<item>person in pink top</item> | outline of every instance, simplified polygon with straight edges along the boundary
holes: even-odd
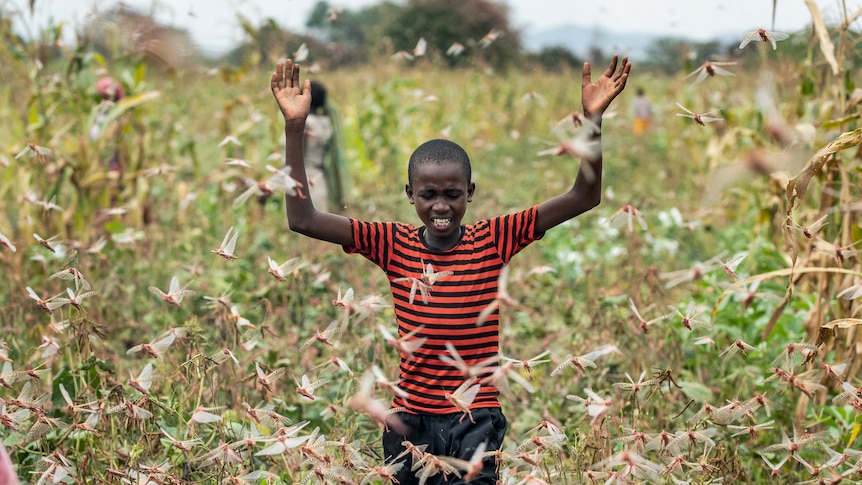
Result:
[[[19,485],[20,483],[17,477],[14,467],[8,454],[4,446],[0,442],[0,484],[5,485]]]
[[[116,102],[123,98],[125,95],[123,88],[120,82],[109,76],[103,76],[96,82],[96,91],[98,95],[104,99]]]

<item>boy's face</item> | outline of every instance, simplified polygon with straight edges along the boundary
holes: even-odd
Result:
[[[406,185],[406,194],[411,204],[415,205],[417,214],[422,222],[426,227],[426,233],[429,238],[435,240],[445,240],[451,237],[460,237],[459,228],[467,207],[467,203],[472,201],[475,184],[468,180],[462,166],[456,162],[446,162],[444,163],[421,163],[416,166],[412,183]]]

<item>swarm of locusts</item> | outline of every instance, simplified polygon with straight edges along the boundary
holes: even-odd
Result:
[[[464,384],[445,395],[467,421],[480,383],[496,384],[510,424],[503,450],[478,449],[470,461],[431,455],[422,444],[406,443],[404,456],[381,457],[380,429],[404,427],[390,403],[400,390],[396,363],[421,351],[426,339],[398,331],[384,282],[368,278],[369,266],[357,257],[346,263],[335,247],[316,257],[319,247],[289,234],[280,197],[306,197],[309,192],[281,167],[275,107],[259,93],[258,78],[242,81],[247,120],[230,120],[240,109],[233,105],[218,117],[236,132],[211,134],[186,128],[158,110],[182,99],[162,89],[160,102],[141,79],[127,87],[129,101],[101,100],[87,113],[64,124],[37,113],[27,128],[12,119],[0,170],[4,215],[0,217],[0,263],[5,279],[0,340],[0,437],[23,483],[231,483],[390,484],[396,472],[407,467],[424,483],[440,478],[472,481],[485,459],[495,460],[504,485],[578,483],[762,483],[770,478],[786,483],[854,483],[862,479],[862,385],[856,348],[862,288],[859,253],[858,160],[836,161],[852,142],[825,147],[830,163],[786,173],[789,165],[739,169],[749,176],[711,181],[735,199],[681,212],[660,195],[621,191],[632,179],[658,179],[656,172],[615,171],[604,179],[618,191],[578,227],[564,226],[545,236],[547,252],[526,254],[501,273],[500,293],[476,319],[480,326],[492,312],[501,312],[501,355],[470,367],[450,344],[440,359],[464,373]],[[736,152],[740,160],[791,160],[816,154],[773,94],[774,86],[728,61],[708,60],[696,71],[668,80],[688,95],[685,104],[669,96],[665,104],[684,110],[673,120],[676,137],[685,139],[689,130],[710,130],[709,153],[716,154],[730,137],[743,137],[774,154]],[[628,148],[595,145],[583,135],[596,126],[579,115],[552,112],[555,103],[534,103],[555,84],[530,83],[521,108],[548,122],[530,137],[512,136],[511,143],[526,144],[550,172],[575,170],[578,157],[603,148],[607,167],[618,163]],[[698,89],[732,90],[748,76],[757,78],[756,118],[732,117],[739,96],[708,97]],[[427,264],[411,280],[410,304],[422,309],[450,275]],[[401,86],[388,94],[406,112],[421,113],[448,99],[467,102],[457,89],[428,98]],[[62,111],[65,84],[32,66],[33,98]],[[730,222],[710,218],[746,197],[758,201],[748,214],[773,212],[754,234],[745,214]],[[118,136],[77,137],[75,129],[87,133],[99,113],[112,113]],[[759,29],[743,37],[740,49],[753,42],[773,48],[788,35]],[[480,90],[521,96],[520,84],[489,76]],[[192,160],[198,142],[217,160],[201,172]],[[618,118],[603,123],[621,141],[627,126]],[[169,126],[187,136],[185,144],[160,139]],[[368,206],[357,202],[356,217],[387,217]],[[354,198],[376,198],[381,188],[358,186]],[[688,108],[723,100],[729,105],[699,114]],[[826,205],[812,208],[806,190],[819,190]],[[773,203],[792,196],[784,219]],[[507,175],[476,162],[483,177]],[[735,237],[719,237],[719,223],[734,228]],[[201,94],[219,77],[195,81]],[[412,56],[423,56],[430,47],[422,39]],[[528,194],[516,192],[522,206],[533,202]],[[362,130],[356,122],[348,115],[347,129]],[[547,149],[548,138],[560,139],[557,148]],[[116,166],[98,160],[115,154]],[[99,117],[101,134],[111,125]],[[762,184],[746,195],[745,184]],[[490,104],[473,112],[494,112]],[[493,190],[483,178],[480,190]]]

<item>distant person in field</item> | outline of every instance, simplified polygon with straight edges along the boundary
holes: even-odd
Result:
[[[653,113],[651,104],[645,95],[644,88],[638,87],[636,91],[637,95],[634,101],[634,114],[635,114],[633,130],[635,135],[643,135],[649,128],[653,119]]]
[[[101,98],[115,102],[121,100],[125,95],[124,90],[121,83],[112,77],[108,76],[103,76],[96,82],[96,92]]]
[[[399,337],[414,333],[414,339],[428,339],[411,355],[401,353],[399,387],[406,397],[395,396],[393,406],[404,410],[395,414],[395,424],[383,432],[384,455],[387,465],[397,458],[404,464],[395,476],[400,485],[419,483],[409,455],[403,456],[405,440],[416,446],[427,445],[426,453],[469,460],[478,448],[500,451],[507,425],[498,400],[499,389],[488,378],[499,365],[499,312],[495,309],[480,325],[479,316],[498,296],[498,276],[514,255],[544,235],[546,231],[599,205],[602,193],[601,119],[604,112],[626,85],[631,66],[625,56],[620,64],[616,55],[607,69],[593,83],[589,63],[584,64],[582,86],[582,111],[596,124],[586,128],[597,149],[582,157],[577,177],[568,191],[525,210],[468,224],[462,222],[469,204],[478,193],[471,177],[471,161],[462,146],[439,138],[421,144],[409,158],[405,191],[408,202],[414,206],[421,225],[395,222],[365,222],[319,210],[311,198],[286,197],[287,217],[291,231],[340,245],[346,253],[358,253],[381,267],[390,282]],[[285,121],[286,161],[293,177],[303,184],[307,183],[303,143],[312,104],[312,83],[300,81],[299,66],[289,61],[277,63],[271,78],[271,88]],[[461,477],[435,475],[427,483],[463,483],[495,485],[498,479],[494,457],[483,458],[480,469]],[[452,363],[451,347],[469,367],[490,359],[492,363],[469,378]],[[452,395],[461,387],[461,400]]]
[[[122,125],[120,119],[109,124],[105,120],[113,104],[118,102],[125,97],[125,92],[121,83],[113,77],[105,75],[99,78],[96,84],[96,93],[101,99],[101,103],[96,109],[100,111],[90,131],[90,139],[94,141],[103,136],[113,138],[113,142],[108,144],[110,154],[107,159],[107,169],[115,182],[115,186],[111,196],[111,203],[116,204],[118,194],[122,191],[122,165],[120,152],[118,148],[122,137]]]
[[[319,210],[329,212],[331,206],[338,210],[343,209],[345,205],[346,166],[341,155],[340,130],[336,111],[328,101],[326,86],[318,81],[311,81],[311,102],[310,111],[305,123],[304,154],[304,161],[309,184],[309,191],[315,207]]]

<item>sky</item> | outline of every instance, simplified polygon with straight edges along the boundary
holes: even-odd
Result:
[[[772,0],[497,0],[509,6],[514,26],[529,34],[570,23],[612,32],[645,33],[679,37],[702,41],[731,32],[740,31],[740,38],[747,32],[759,28],[792,32],[809,26],[811,18],[804,0],[778,0],[774,27],[772,23]],[[124,0],[125,4],[148,12],[152,10],[159,21],[187,29],[200,49],[210,54],[221,54],[242,40],[243,34],[235,19],[238,12],[256,23],[270,17],[283,27],[300,33],[316,0]],[[29,0],[0,0],[3,10],[23,12],[16,17],[17,31],[26,37],[47,25],[50,18],[65,22],[71,27],[84,23],[89,12],[106,10],[117,4],[118,0],[35,0],[35,13],[31,15],[28,9]],[[840,21],[840,0],[815,0],[827,23]],[[330,5],[353,9],[375,4],[378,0],[329,0]],[[862,0],[845,0],[849,13],[862,7]]]

